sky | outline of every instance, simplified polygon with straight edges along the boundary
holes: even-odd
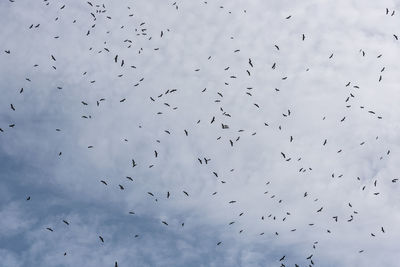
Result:
[[[7,0],[0,3],[0,267],[35,266],[147,266],[398,266],[400,230],[400,184],[397,165],[400,159],[400,115],[399,102],[400,14],[398,1],[346,0],[279,0],[217,0],[203,1],[125,0],[117,1]]]

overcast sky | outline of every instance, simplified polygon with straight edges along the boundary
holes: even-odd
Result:
[[[345,0],[328,1],[320,0],[289,1],[285,0],[215,0],[205,1],[123,0],[119,1],[3,0],[0,4],[0,232],[0,266],[116,266],[178,266],[319,266],[398,266],[400,209],[399,205],[400,117],[400,39],[399,1]]]

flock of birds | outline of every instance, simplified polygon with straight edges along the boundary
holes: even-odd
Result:
[[[137,39],[150,41],[154,38],[164,39],[166,34],[173,34],[173,29],[163,29],[157,34],[150,34],[146,26],[146,22],[140,22],[133,26],[133,34],[122,41],[123,46],[139,56],[151,49],[156,53],[162,48],[136,47]],[[131,71],[142,67],[133,64],[105,41],[99,43],[104,47],[99,49],[88,47],[89,55],[94,56],[105,52],[110,63],[119,65],[123,72],[117,77],[133,76]],[[94,34],[103,29],[97,29],[97,21],[102,20],[112,21],[112,17],[108,15],[107,5],[88,1],[85,8],[89,11],[88,15],[92,18],[92,23],[82,35],[87,37]],[[216,98],[210,101],[219,105],[220,116],[216,115],[205,122],[199,119],[194,120],[193,124],[218,124],[219,129],[233,131],[232,126],[219,118],[233,119],[234,115],[226,110],[222,104],[224,97],[224,90],[217,91]],[[169,89],[157,95],[152,95],[144,101],[149,101],[153,105],[159,105],[173,111],[180,108],[163,100],[166,96],[172,98],[174,94],[179,94],[180,89]],[[215,141],[224,142],[224,149],[233,149],[246,131],[245,129],[237,129],[238,136],[234,137],[218,136]],[[353,109],[352,99],[356,98],[356,92],[361,87],[354,82],[348,81],[342,85],[350,90],[344,101],[346,109]],[[350,202],[345,204],[353,211],[348,218],[340,218],[337,214],[331,218],[334,222],[340,223],[351,222],[356,219],[358,212]],[[88,100],[82,99],[79,105],[85,107],[93,105],[99,108],[110,99],[104,97]],[[254,58],[248,58],[243,74],[251,78],[256,65],[260,63]],[[261,215],[261,220],[286,221],[293,212],[286,211],[282,218],[275,214]],[[293,156],[290,152],[282,151],[276,156],[285,162],[293,161],[302,162],[302,157]],[[357,108],[364,110],[366,115],[372,116],[378,120],[383,120],[383,116],[377,111],[363,106]],[[48,62],[54,71],[62,71],[57,65],[58,54],[48,54]],[[175,133],[168,129],[163,130],[166,135],[180,134],[182,138],[188,138],[192,132],[188,126],[179,133]],[[30,84],[35,77],[25,77],[24,86],[18,89],[18,94],[24,94],[26,90],[32,90]],[[157,202],[162,198],[170,199],[172,192],[166,190],[164,197],[153,192],[144,192]],[[8,125],[0,125],[0,133],[5,133],[19,127],[16,122],[11,121]],[[217,159],[205,156],[194,159],[202,166],[209,165]],[[133,170],[142,167],[146,164],[131,157],[129,165]],[[9,47],[2,47],[4,52],[3,56],[12,57],[20,52]],[[46,26],[39,23],[31,23],[25,27],[30,31],[37,31]],[[314,260],[316,252],[304,256],[310,267],[315,265]],[[223,184],[227,183],[216,170],[210,170],[210,174]],[[280,266],[287,266],[287,255],[280,255],[276,260]],[[371,231],[371,237],[387,233],[383,224],[380,229]],[[132,87],[140,87],[145,81],[144,76],[133,80]],[[267,128],[276,127],[278,131],[282,131],[283,125],[274,125],[265,121],[261,127]],[[290,118],[296,112],[290,108],[280,115],[284,118]],[[303,166],[298,169],[299,174],[313,171],[312,166]],[[245,95],[253,99],[253,87],[248,86],[245,90]],[[377,75],[378,82],[382,81],[386,68],[382,67]],[[374,180],[372,186],[375,190],[373,195],[379,195],[378,180]],[[110,181],[101,177],[98,182],[105,186],[110,187]],[[128,6],[128,18],[135,17],[134,8]],[[306,33],[302,33],[299,37],[299,42],[306,42],[308,37]],[[94,118],[93,114],[83,114],[80,119],[89,120]],[[383,13],[389,16],[395,16],[395,10],[386,9]],[[178,1],[170,4],[176,12],[180,12]],[[278,61],[269,66],[269,70],[274,71],[278,70]],[[43,0],[44,6],[57,5],[57,3],[49,0]],[[191,197],[192,193],[187,189],[180,192],[185,197]],[[332,178],[343,178],[343,173],[330,173]],[[260,110],[263,103],[252,101],[256,110]],[[18,106],[14,103],[9,104],[12,113],[18,110]],[[156,149],[151,149],[155,159],[160,157],[160,152]],[[121,104],[129,100],[128,96],[121,96],[118,100]],[[126,190],[126,185],[122,182],[118,184],[117,190]],[[161,220],[159,225],[167,227],[171,225],[169,221]],[[321,214],[327,209],[322,205],[314,213]],[[241,74],[231,74],[228,79],[240,79]],[[224,244],[224,240],[216,240],[215,245],[221,248]],[[328,147],[329,141],[326,137],[319,145]],[[62,19],[71,19],[62,17],[62,12],[58,17],[54,18],[53,24]],[[297,137],[290,134],[288,142],[295,143]],[[281,204],[284,200],[275,195],[271,195],[271,199],[276,199]],[[60,12],[68,8],[68,4],[62,4],[59,8]],[[279,53],[281,47],[276,43],[272,49]],[[97,239],[102,243],[108,241],[100,234]],[[327,55],[328,60],[334,60],[334,52]],[[360,49],[359,52],[363,58],[367,55],[366,51]],[[61,220],[68,227],[72,222],[65,219]],[[59,90],[66,90],[61,83],[55,88]],[[292,14],[282,18],[282,20],[292,20]],[[133,176],[125,176],[129,182],[134,182]],[[79,23],[78,18],[70,21],[71,25]],[[96,83],[96,79],[88,79],[89,85]],[[338,123],[343,123],[348,119],[344,115]],[[312,244],[313,250],[317,249],[318,240]],[[311,192],[304,192],[302,197],[308,198]],[[53,233],[55,228],[50,226],[45,229]],[[241,53],[240,48],[233,50],[233,54]],[[40,64],[34,64],[33,69],[42,68]],[[229,72],[232,66],[225,66],[224,71]],[[204,88],[198,93],[206,94],[208,89]],[[193,70],[196,74],[202,71],[200,67]],[[238,200],[230,200],[228,204],[236,204]],[[275,93],[279,94],[282,89],[274,88]],[[63,38],[61,33],[53,38],[56,39]],[[384,156],[389,156],[391,152],[388,148]],[[18,0],[8,0],[13,4],[17,4]],[[224,85],[229,89],[230,83],[225,81]],[[237,221],[229,221],[227,225],[233,225]],[[343,148],[338,148],[337,153],[343,153]],[[62,158],[63,154],[60,150],[57,157]],[[399,180],[395,178],[390,181],[395,184]],[[288,76],[282,76],[281,81],[287,80]],[[159,111],[157,115],[162,116],[165,111]],[[150,164],[145,167],[154,168],[155,164]],[[26,201],[31,201],[31,196],[26,196]],[[398,36],[393,33],[393,37],[397,42]],[[382,54],[377,54],[376,59],[382,58]],[[62,132],[61,128],[56,128],[55,132]],[[250,132],[250,136],[255,136],[257,132]],[[87,149],[93,149],[94,145],[88,145]],[[363,253],[365,249],[361,248],[357,253]],[[213,196],[219,192],[215,191],[209,194]],[[85,70],[81,76],[89,75]],[[363,141],[358,144],[362,146],[367,143]],[[135,215],[135,211],[130,211],[129,215]],[[238,216],[244,216],[246,212],[241,212]],[[280,232],[273,232],[274,235],[279,236]],[[361,190],[365,190],[367,185],[363,185]],[[180,221],[181,227],[184,227],[185,223]],[[331,233],[331,229],[326,229],[326,233]],[[236,169],[232,168],[229,172],[233,173]],[[128,138],[124,138],[123,142],[128,142]],[[289,231],[294,232],[298,229],[294,228]],[[239,234],[243,233],[244,229],[240,229]],[[117,261],[115,261],[115,267],[119,266]],[[299,267],[298,263],[294,263],[294,266]],[[207,60],[213,60],[210,55]],[[161,139],[155,141],[161,144]],[[271,183],[267,181],[265,185],[267,186]],[[316,197],[313,202],[319,202]],[[106,34],[113,34],[107,30]],[[124,25],[121,28],[132,26]],[[242,10],[245,15],[247,10]],[[264,235],[265,231],[258,234]],[[66,251],[63,256],[68,256]],[[209,4],[205,0],[204,5]],[[307,67],[306,72],[311,71]],[[323,115],[322,120],[327,119]],[[268,190],[263,194],[269,194]],[[135,238],[140,237],[136,233]],[[313,226],[314,222],[308,225]]]

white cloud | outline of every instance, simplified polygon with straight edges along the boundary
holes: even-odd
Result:
[[[99,13],[102,7],[91,7],[86,3],[69,3],[61,10],[63,3],[21,1],[2,3],[0,13],[4,21],[2,50],[11,50],[10,54],[2,53],[0,68],[2,74],[0,106],[0,154],[5,172],[0,185],[8,193],[0,224],[3,235],[23,234],[24,238],[5,251],[12,264],[51,266],[75,266],[84,262],[86,266],[110,266],[117,259],[122,267],[131,264],[154,266],[188,265],[209,266],[245,266],[278,265],[283,254],[287,265],[310,263],[306,258],[312,254],[314,263],[326,266],[396,266],[397,242],[400,233],[395,227],[400,214],[397,208],[397,184],[391,181],[397,177],[398,144],[397,99],[399,42],[395,38],[398,16],[385,15],[385,9],[396,10],[395,2],[353,1],[209,1],[177,2],[178,11],[172,2],[157,1],[116,3],[104,0],[107,12]],[[106,241],[102,246],[97,239],[101,232]],[[69,228],[61,221],[67,217],[72,220]],[[55,227],[55,232],[46,231],[45,227]],[[30,202],[24,201],[28,194],[33,198]],[[221,124],[229,125],[229,129],[222,129]],[[138,165],[132,168],[132,157]],[[96,14],[95,22],[89,12]],[[113,60],[118,53],[118,64]]]

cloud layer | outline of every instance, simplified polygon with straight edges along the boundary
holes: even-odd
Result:
[[[0,3],[1,27],[0,82],[0,163],[0,257],[4,266],[113,266],[117,260],[119,266],[282,266],[309,266],[397,266],[400,212],[398,208],[398,124],[399,41],[397,5],[394,1],[183,1],[65,2],[16,0]]]

